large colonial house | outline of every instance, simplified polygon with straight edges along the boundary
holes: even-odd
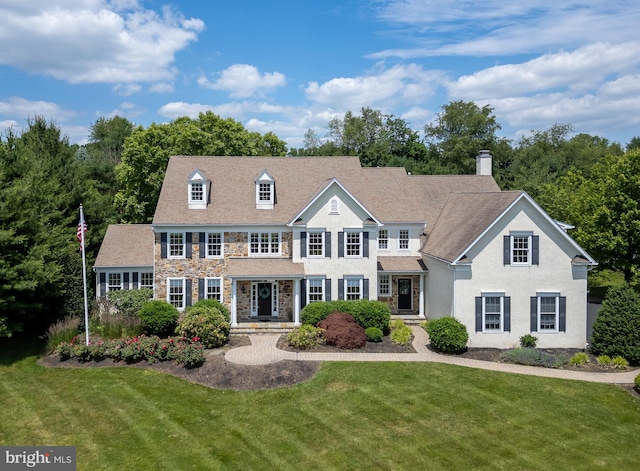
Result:
[[[491,155],[485,150],[478,157],[476,175],[444,176],[412,176],[401,168],[362,168],[357,157],[171,157],[151,225],[112,225],[108,229],[95,264],[97,297],[118,289],[153,288],[155,298],[167,300],[181,310],[199,299],[215,297],[230,307],[232,328],[265,320],[289,326],[300,325],[300,311],[308,303],[339,299],[373,299],[386,303],[393,314],[413,318],[455,317],[468,327],[471,347],[512,347],[524,333],[536,335],[539,347],[583,348],[586,340],[587,272],[596,262],[538,204],[522,191],[500,191],[491,174]]]

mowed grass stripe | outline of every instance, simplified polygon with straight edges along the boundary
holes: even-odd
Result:
[[[640,450],[632,445],[640,434],[640,402],[618,387],[480,371],[447,365],[390,363],[326,363],[312,380],[291,388],[250,392],[216,391],[155,372],[132,368],[69,370],[39,368],[34,359],[0,367],[0,442],[19,443],[29,437],[49,437],[78,447],[79,469],[272,469],[505,469],[640,469]],[[66,412],[71,418],[55,417]]]

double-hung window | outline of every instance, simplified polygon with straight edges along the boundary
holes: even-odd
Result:
[[[185,278],[168,278],[167,283],[168,283],[167,294],[167,302],[173,305],[178,309],[183,309],[185,306]]]
[[[323,230],[322,232],[308,232],[307,238],[308,244],[308,253],[307,251],[309,257],[324,257],[324,238],[325,234]]]
[[[122,274],[120,273],[109,273],[108,276],[108,282],[107,289],[108,291],[112,291],[121,290],[122,288]]]
[[[388,230],[384,229],[380,229],[378,235],[378,250],[388,250],[389,248],[389,241]]]
[[[378,282],[378,294],[383,297],[390,296],[391,293],[390,288],[390,275],[379,275]]]
[[[219,258],[223,256],[223,239],[222,233],[217,232],[207,233],[207,258]]]
[[[362,255],[361,238],[361,232],[345,232],[345,253],[346,257],[359,257]]]
[[[222,290],[222,278],[217,277],[213,278],[206,278],[206,288],[205,299],[216,299],[221,302],[223,301]]]
[[[510,297],[506,296],[501,293],[482,293],[482,296],[476,297],[476,332],[506,332],[510,331]]]
[[[509,235],[504,237],[504,265],[521,266],[539,265],[539,237],[528,232],[514,232]]]
[[[184,258],[185,254],[184,233],[180,232],[176,233],[169,233],[169,258]]]
[[[362,278],[345,278],[345,300],[360,300],[362,296]]]
[[[321,278],[309,278],[307,281],[308,296],[307,297],[309,303],[320,302],[324,300],[324,290],[325,280]]]
[[[557,332],[566,331],[566,297],[562,296],[558,293],[537,293],[537,296],[531,298],[531,331],[544,332]]]
[[[190,185],[190,202],[196,203],[204,202],[204,184],[200,182],[192,182]]]
[[[277,232],[254,232],[250,234],[250,255],[261,255],[265,254],[272,255],[280,255],[280,234]]]
[[[409,230],[405,229],[400,229],[398,232],[398,249],[401,250],[408,250],[409,248]]]
[[[271,202],[273,198],[272,193],[273,183],[259,183],[258,192],[258,200],[261,202]]]

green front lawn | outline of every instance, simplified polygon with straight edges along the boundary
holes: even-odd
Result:
[[[513,375],[438,364],[408,363],[326,363],[311,381],[291,388],[250,392],[213,390],[156,372],[133,368],[49,369],[37,366],[35,356],[2,358],[0,352],[0,443],[4,445],[76,445],[79,470],[198,470],[219,469],[266,470],[393,469],[466,470],[640,470],[640,401],[624,390],[614,386]]]

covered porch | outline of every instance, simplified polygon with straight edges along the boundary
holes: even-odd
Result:
[[[231,327],[236,328],[249,324],[258,329],[261,325],[272,326],[280,324],[285,328],[300,325],[301,294],[300,288],[304,273],[303,265],[294,263],[289,259],[266,258],[262,259],[245,257],[229,260],[229,272],[228,276],[231,280]]]
[[[426,319],[425,312],[425,281],[427,273],[427,267],[421,258],[412,257],[390,256],[388,257],[378,257],[378,300],[388,305],[392,315],[408,319]]]

